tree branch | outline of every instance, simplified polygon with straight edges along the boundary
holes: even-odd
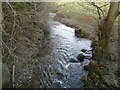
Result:
[[[105,4],[99,7],[101,8],[106,6],[110,4],[108,3],[106,4]]]
[[[101,8],[104,7],[110,4],[108,3],[101,6],[99,6],[96,4],[94,3],[96,2],[90,2],[89,4],[94,6],[97,10],[98,16],[99,14],[99,19],[101,19],[103,15],[103,19],[104,18],[106,17],[105,13],[107,12],[103,9]],[[102,15],[101,16],[101,14],[102,14]]]
[[[15,22],[16,18],[16,14],[17,15],[15,10],[14,10],[12,6],[8,1],[9,0],[6,0],[6,2],[13,12],[13,21],[14,19],[13,24],[13,29],[11,34],[11,38],[10,41],[13,37],[13,35],[15,30],[16,20]]]

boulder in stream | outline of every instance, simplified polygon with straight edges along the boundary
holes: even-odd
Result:
[[[80,38],[85,37],[85,33],[83,32],[81,28],[77,28],[79,29],[75,29],[75,36],[82,37]]]
[[[82,53],[78,55],[77,58],[80,62],[83,62],[85,58],[85,55]]]

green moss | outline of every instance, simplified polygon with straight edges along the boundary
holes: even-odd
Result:
[[[91,87],[98,88],[109,87],[109,86],[105,80],[106,79],[102,78],[106,73],[108,71],[105,71],[100,69],[98,64],[92,61],[91,61],[87,67],[88,73],[87,77],[84,79],[85,87],[90,88]]]
[[[92,85],[92,81],[91,78],[87,77],[84,79],[85,88],[89,88],[92,87],[93,83]]]

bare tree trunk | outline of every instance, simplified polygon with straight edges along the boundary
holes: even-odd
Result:
[[[110,53],[109,46],[109,39],[111,32],[113,26],[115,22],[117,17],[119,14],[119,3],[117,2],[110,2],[110,6],[107,17],[106,18],[104,22],[100,24],[99,29],[100,30],[98,44],[97,52],[95,52],[96,54],[97,59],[100,60],[101,59],[102,60],[106,60],[110,59],[110,55],[109,51]]]

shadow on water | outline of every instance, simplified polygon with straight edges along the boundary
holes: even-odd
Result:
[[[50,27],[49,32],[49,34],[45,37],[44,46],[41,52],[42,52],[43,55],[41,55],[40,54],[41,58],[37,64],[36,66],[38,74],[38,78],[40,82],[42,88],[43,87],[61,88],[82,88],[84,83],[83,82],[83,78],[87,72],[83,68],[85,64],[88,64],[89,60],[87,59],[84,60],[84,62],[80,63],[77,59],[78,54],[82,53],[86,56],[90,57],[92,56],[92,52],[84,54],[86,53],[81,52],[82,49],[91,50],[90,45],[91,45],[91,41],[87,39],[83,38],[79,38],[74,35],[75,28],[67,27],[67,26],[59,22],[53,20],[53,19],[56,14],[52,13],[49,14],[50,18],[49,23],[48,21]]]

